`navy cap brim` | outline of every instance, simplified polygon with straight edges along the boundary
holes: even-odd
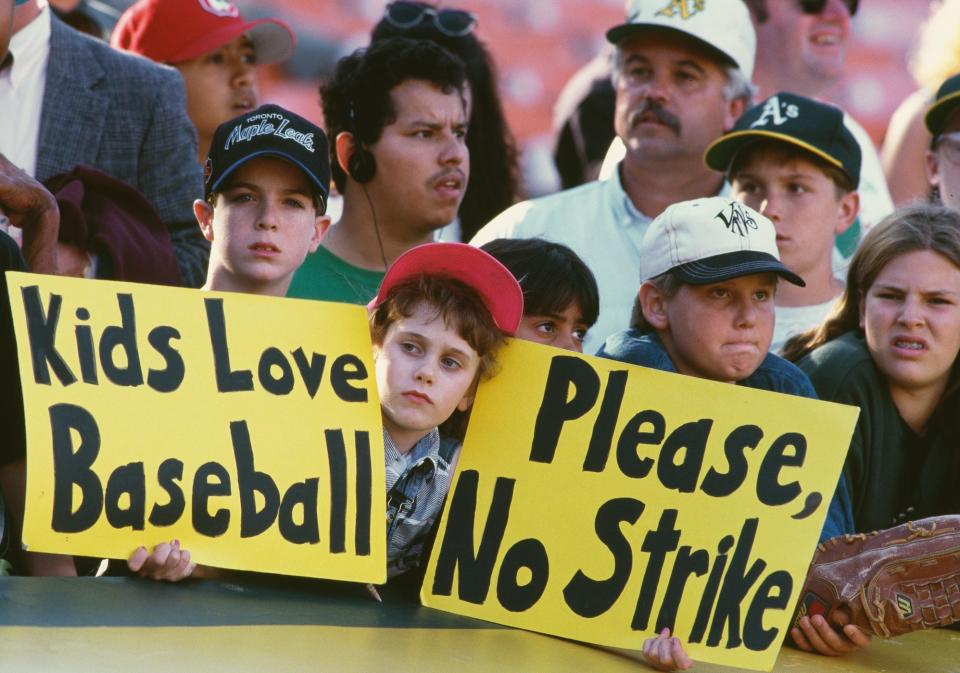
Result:
[[[929,109],[925,116],[925,123],[927,128],[933,136],[938,136],[943,132],[950,118],[957,109],[960,108],[960,91],[956,91],[936,101]]]
[[[765,273],[775,273],[789,282],[800,287],[806,286],[804,280],[769,253],[743,250],[714,256],[674,267],[671,271],[681,282],[694,285],[706,285],[743,276]]]
[[[325,213],[328,195],[328,189],[318,177],[312,171],[290,154],[274,149],[264,149],[244,156],[226,168],[212,184],[208,185],[206,193],[208,195],[217,190],[232,173],[245,163],[257,157],[270,156],[286,160],[301,169],[321,194],[322,209]]]

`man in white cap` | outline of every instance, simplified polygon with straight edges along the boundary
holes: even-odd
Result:
[[[743,0],[702,0],[694,3],[675,0],[628,0],[626,22],[609,30],[606,38],[616,46],[613,75],[616,92],[615,129],[628,150],[617,171],[608,178],[544,198],[514,205],[482,229],[471,243],[478,245],[497,238],[541,237],[568,245],[580,254],[596,276],[600,291],[600,316],[583,349],[593,353],[606,336],[628,325],[635,292],[634,280],[643,267],[639,246],[650,220],[674,202],[712,195],[725,189],[723,177],[705,169],[701,157],[709,143],[731,127],[750,102],[755,49],[755,35]]]

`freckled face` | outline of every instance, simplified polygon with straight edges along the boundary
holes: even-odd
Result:
[[[311,183],[302,170],[287,161],[272,157],[257,157],[245,163],[226,179],[225,184],[217,195],[214,208],[202,201],[195,202],[195,212],[205,237],[211,242],[210,269],[207,286],[211,289],[248,292],[284,296],[295,271],[303,262],[308,253],[316,250],[330,220],[316,211]]]
[[[433,428],[445,421],[458,409],[465,410],[472,404],[473,390],[480,359],[476,351],[426,303],[420,303],[409,317],[400,319],[389,326],[382,344],[374,346],[375,367],[384,425],[394,441],[402,448],[408,449]]]

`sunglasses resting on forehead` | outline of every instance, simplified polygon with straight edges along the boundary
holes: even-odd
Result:
[[[822,12],[830,0],[796,0],[804,14],[818,14]],[[854,16],[858,8],[858,0],[842,0],[844,5],[847,7],[850,17]]]
[[[404,1],[390,2],[386,7],[384,17],[387,22],[394,27],[403,30],[415,28],[430,18],[438,31],[445,35],[452,37],[460,37],[468,34],[473,30],[477,22],[476,16],[470,12],[454,9],[435,8],[424,3]]]

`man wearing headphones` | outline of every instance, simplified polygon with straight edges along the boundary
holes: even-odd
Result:
[[[320,248],[306,259],[291,283],[287,296],[365,304],[376,294],[386,269],[396,257],[414,246],[432,241],[435,230],[453,221],[465,191],[469,174],[469,154],[465,143],[469,113],[465,67],[457,57],[433,43],[397,37],[357,51],[340,61],[331,79],[320,87],[324,116],[331,143],[332,178],[344,201],[341,219],[330,228]]]

